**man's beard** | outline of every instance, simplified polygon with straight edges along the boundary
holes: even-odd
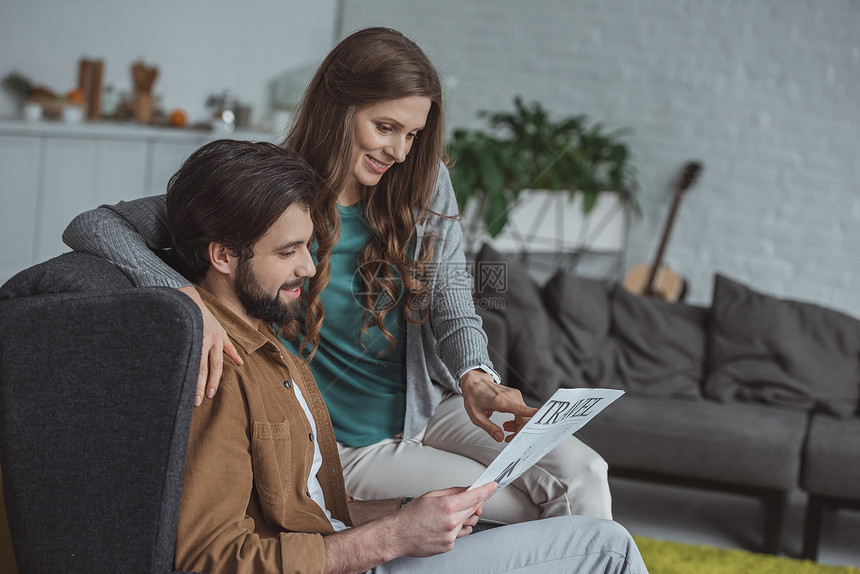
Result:
[[[267,294],[253,271],[250,259],[241,259],[237,265],[235,285],[235,291],[247,314],[257,319],[270,323],[285,325],[298,317],[301,309],[301,300],[297,299],[292,303],[282,300],[280,296],[280,290],[273,296]],[[293,289],[302,285],[304,281],[300,280],[291,284],[287,283],[283,284],[280,289]]]

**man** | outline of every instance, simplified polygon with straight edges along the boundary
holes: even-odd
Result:
[[[222,140],[208,144],[190,156],[168,185],[168,221],[179,266],[196,285],[201,298],[225,328],[241,357],[241,365],[226,360],[219,394],[193,411],[176,548],[176,568],[208,572],[276,573],[291,572],[424,572],[597,572],[646,572],[630,534],[614,522],[580,517],[563,517],[503,527],[469,536],[480,515],[483,502],[493,494],[495,483],[470,491],[460,487],[430,492],[414,500],[348,501],[328,412],[305,363],[288,353],[274,334],[272,324],[288,324],[301,310],[301,285],[316,272],[309,249],[314,228],[309,213],[315,197],[314,174],[302,159],[274,145]]]

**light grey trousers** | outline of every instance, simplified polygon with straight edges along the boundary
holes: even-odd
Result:
[[[453,395],[442,401],[421,436],[406,440],[395,437],[364,447],[339,447],[347,492],[364,501],[420,495],[428,491],[472,484],[508,443],[496,443],[487,433],[472,423],[464,409],[462,395]],[[574,437],[570,437],[548,454],[509,486],[499,490],[484,505],[482,521],[505,524],[573,514],[610,519],[612,515],[606,463],[596,452]],[[492,420],[498,424],[512,415],[495,413]]]
[[[458,539],[450,552],[424,558],[402,557],[379,566],[373,570],[373,574],[438,574],[443,573],[494,574],[514,572],[518,574],[558,574],[567,573],[596,574],[647,574],[647,570],[638,549],[629,533],[618,523],[608,520],[579,516],[564,516],[498,527]]]

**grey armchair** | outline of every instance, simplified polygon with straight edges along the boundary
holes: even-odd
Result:
[[[0,457],[5,501],[19,573],[171,572],[187,442],[202,341],[202,318],[194,303],[176,290],[164,288],[134,288],[120,270],[107,262],[83,254],[66,254],[17,274],[0,289]]]

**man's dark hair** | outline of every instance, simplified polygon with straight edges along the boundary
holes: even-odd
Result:
[[[208,247],[211,242],[221,243],[243,261],[253,256],[253,246],[288,208],[296,204],[306,209],[313,208],[316,196],[316,178],[310,165],[295,153],[273,144],[231,140],[217,140],[203,146],[193,153],[169,181],[167,189],[167,218],[175,254],[182,273],[192,282],[198,282],[206,273],[210,265]]]

